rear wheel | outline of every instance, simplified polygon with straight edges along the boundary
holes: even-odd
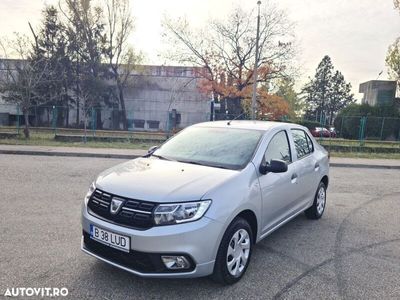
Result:
[[[314,200],[313,204],[310,208],[305,211],[305,215],[310,219],[320,219],[323,214],[325,210],[326,202],[326,187],[324,183],[320,181]]]
[[[251,255],[253,243],[253,237],[251,228],[247,221],[241,218],[237,218],[230,224],[223,237],[218,251],[212,276],[212,279],[217,282],[224,284],[232,284],[240,280],[240,278],[244,275],[249,263]]]

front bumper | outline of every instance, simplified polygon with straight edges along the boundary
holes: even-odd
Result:
[[[112,265],[142,277],[181,278],[201,277],[210,275],[213,271],[216,254],[219,246],[223,224],[205,217],[197,221],[181,224],[165,226],[158,226],[145,230],[138,230],[106,222],[91,215],[87,211],[85,206],[82,213],[82,218],[83,234],[81,248],[84,252]],[[90,229],[91,224],[122,235],[129,236],[131,241],[129,254],[103,245],[90,239],[89,235]],[[160,254],[169,254],[186,255],[191,261],[192,265],[191,269],[179,271],[168,271],[161,262]]]

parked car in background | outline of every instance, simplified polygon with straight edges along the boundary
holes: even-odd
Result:
[[[336,133],[335,131],[331,131],[326,128],[322,127],[316,127],[310,130],[312,135],[315,137],[322,137],[327,138],[331,137],[334,138],[336,137]]]
[[[219,121],[199,124],[186,128],[159,147],[152,148],[146,156],[123,163],[101,173],[92,184],[84,200],[82,211],[82,250],[87,253],[114,266],[143,277],[185,278],[211,275],[215,281],[225,284],[231,284],[238,281],[244,274],[249,264],[254,245],[303,211],[309,219],[320,219],[326,207],[326,190],[328,186],[329,166],[328,153],[317,142],[306,128],[300,125],[274,122],[248,121]]]

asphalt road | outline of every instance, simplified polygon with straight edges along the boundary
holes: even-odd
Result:
[[[318,221],[310,221],[301,215],[268,237],[255,247],[251,263],[244,278],[235,285],[226,287],[215,284],[206,278],[185,280],[143,279],[117,269],[86,255],[80,251],[81,228],[80,223],[80,205],[89,185],[97,173],[122,161],[114,159],[76,158],[0,155],[0,299],[8,287],[68,287],[70,299],[275,299],[400,299],[400,170],[390,170],[339,168],[331,168],[331,184],[328,191],[328,204],[324,217]]]

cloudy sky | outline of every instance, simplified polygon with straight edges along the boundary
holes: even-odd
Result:
[[[330,55],[336,68],[342,71],[346,79],[352,83],[356,97],[361,98],[357,92],[359,83],[365,81],[377,78],[379,73],[383,70],[380,79],[388,79],[384,60],[388,47],[400,34],[400,14],[393,10],[393,0],[268,0],[275,3],[281,8],[286,10],[289,17],[296,25],[295,32],[300,45],[300,50],[298,61],[301,66],[302,74],[298,80],[300,84],[306,81],[308,77],[313,76],[316,67],[324,55]],[[199,26],[211,17],[215,18],[222,17],[233,7],[239,4],[249,9],[255,7],[257,1],[221,0],[133,0],[131,4],[136,23],[136,30],[131,39],[132,44],[145,54],[145,64],[159,64],[164,62],[160,54],[164,46],[161,40],[161,20],[165,14],[174,17],[185,16],[194,24]],[[0,0],[0,36],[9,36],[15,31],[28,33],[28,21],[37,26],[40,19],[40,12],[45,3],[56,3],[56,0]],[[262,6],[268,1],[264,0]]]

